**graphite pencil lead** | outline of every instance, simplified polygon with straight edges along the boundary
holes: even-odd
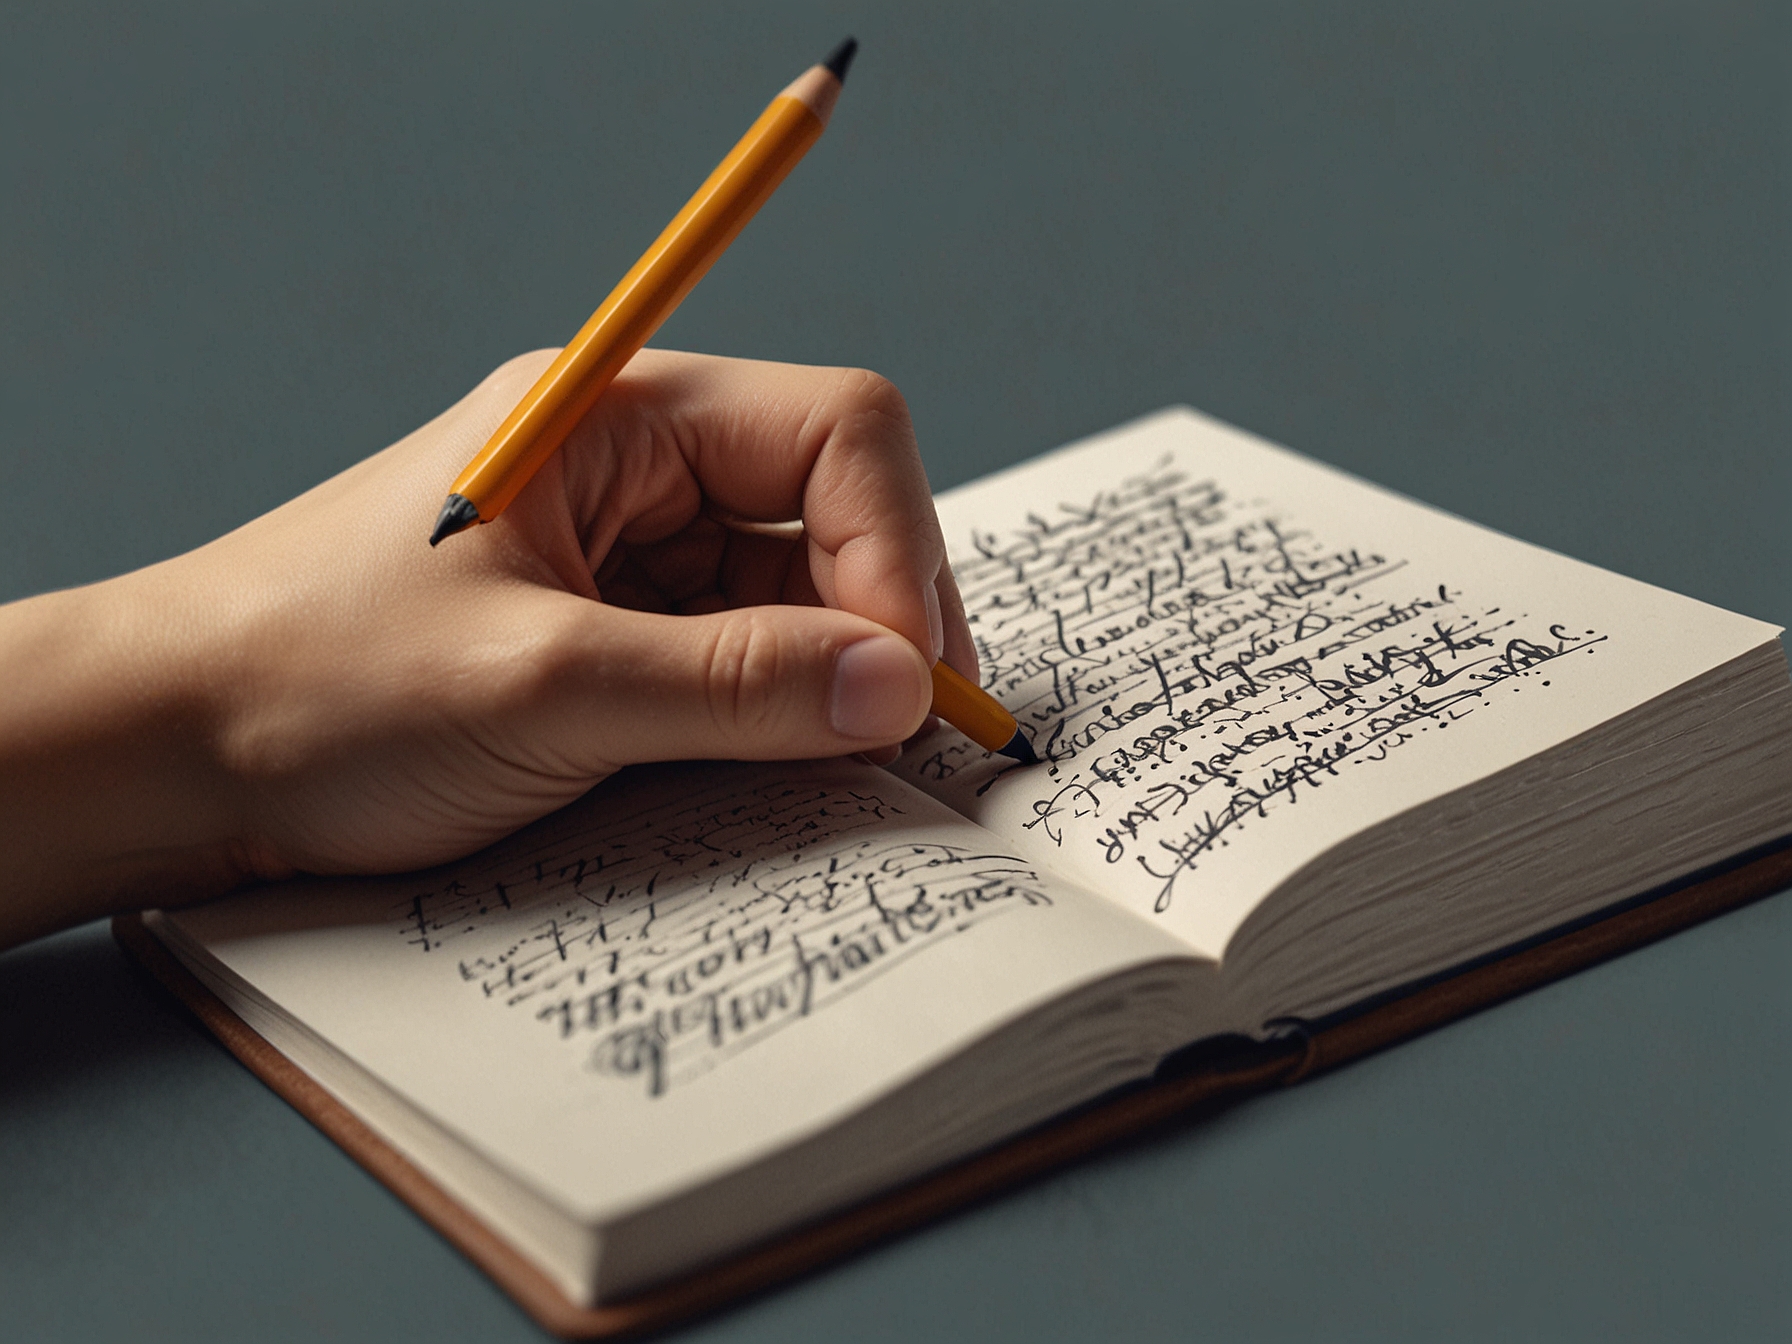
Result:
[[[1030,741],[1018,727],[1007,744],[999,749],[999,753],[1008,756],[1024,765],[1038,764],[1038,758]]]
[[[455,493],[449,495],[441,510],[428,543],[434,548],[444,539],[471,526],[479,521],[478,508],[462,495]]]
[[[829,71],[843,84],[858,47],[856,39],[849,36],[835,49],[822,64]]]

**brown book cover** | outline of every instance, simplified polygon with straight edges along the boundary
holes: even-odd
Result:
[[[1448,1022],[1792,885],[1792,838],[1643,895],[1599,916],[1378,999],[1322,1023],[1288,1022],[1285,1034],[1268,1044],[1223,1038],[1197,1044],[1167,1061],[1154,1081],[1132,1086],[930,1175],[637,1296],[593,1308],[573,1303],[521,1254],[501,1240],[204,988],[133,914],[113,920],[113,935],[132,957],[192,1011],[239,1060],[472,1260],[546,1329],[567,1339],[617,1337],[665,1327],[792,1278],[1128,1137],[1251,1092],[1287,1085]]]

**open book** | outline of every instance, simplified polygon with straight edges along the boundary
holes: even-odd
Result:
[[[403,878],[291,882],[149,919],[147,925],[212,994],[576,1304],[622,1300],[958,1160],[1131,1082],[1193,1042],[1322,1023],[1792,834],[1792,684],[1775,628],[1517,542],[1348,477],[1186,410],[1170,410],[942,496],[938,503],[989,686],[1032,736],[1043,763],[1023,768],[941,728],[889,771],[852,763],[680,765],[627,770],[567,809],[460,864]]]

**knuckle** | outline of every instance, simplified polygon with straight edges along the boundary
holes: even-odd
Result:
[[[910,415],[905,398],[893,382],[877,372],[862,368],[849,368],[841,370],[840,395],[845,409],[851,413],[887,422],[904,430],[910,425]]]
[[[724,741],[739,743],[756,739],[772,726],[777,714],[777,693],[784,675],[782,644],[775,629],[754,614],[742,612],[720,623],[710,646],[707,663],[707,699],[712,721]]]
[[[542,348],[521,353],[506,360],[495,368],[487,377],[485,382],[505,387],[520,384],[526,387],[533,384],[547,365],[560,352],[555,348]]]

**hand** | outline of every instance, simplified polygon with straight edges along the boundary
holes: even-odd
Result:
[[[574,798],[626,763],[675,758],[796,758],[893,751],[926,717],[934,656],[975,675],[975,659],[903,400],[877,376],[644,350],[565,445],[498,520],[428,547],[426,536],[455,475],[545,367],[551,351],[512,360],[434,422],[297,499],[200,550],[114,581],[0,608],[0,679],[22,691],[0,710],[0,834],[18,861],[0,891],[0,942],[115,909],[210,895],[253,877],[411,869],[468,853]],[[801,520],[800,538],[758,535],[738,522]]]

